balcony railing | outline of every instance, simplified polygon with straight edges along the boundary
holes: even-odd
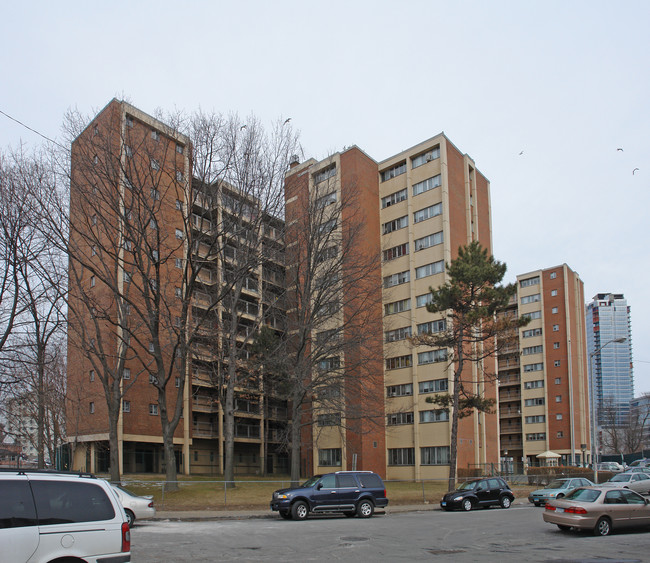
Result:
[[[260,425],[255,425],[235,424],[235,437],[241,438],[260,439]]]
[[[218,436],[218,430],[217,425],[212,423],[206,422],[195,422],[192,427],[192,434],[194,437],[217,438]]]

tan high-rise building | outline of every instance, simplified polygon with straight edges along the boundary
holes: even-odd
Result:
[[[499,408],[501,424],[501,454],[504,461],[512,464],[515,471],[530,466],[558,463],[563,465],[588,463],[590,447],[589,401],[583,283],[576,272],[564,264],[559,266],[527,273],[517,276],[517,296],[504,314],[530,317],[530,324],[518,330],[518,343],[502,353],[499,359]],[[537,457],[550,451],[551,457]]]

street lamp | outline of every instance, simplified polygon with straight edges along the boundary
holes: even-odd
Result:
[[[622,343],[627,341],[627,337],[619,337],[608,341],[594,350],[590,355],[591,381],[590,380],[591,395],[592,425],[591,429],[592,433],[592,454],[591,454],[594,473],[594,480],[597,485],[598,482],[598,474],[597,463],[598,449],[596,428],[598,423],[597,409],[597,403],[595,397],[595,385],[594,356],[611,343]]]

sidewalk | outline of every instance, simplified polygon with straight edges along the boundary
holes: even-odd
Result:
[[[155,518],[145,519],[151,521],[198,521],[221,520],[237,520],[267,518],[279,518],[278,513],[270,510],[257,509],[257,510],[206,510],[184,511],[157,510]],[[409,512],[441,510],[439,502],[426,504],[390,505],[384,509],[377,509],[376,514],[393,514]],[[516,498],[512,505],[529,505],[528,500],[525,498]]]

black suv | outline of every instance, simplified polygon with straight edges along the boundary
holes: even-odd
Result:
[[[310,512],[323,513],[342,512],[346,516],[351,517],[357,515],[362,518],[367,518],[373,515],[375,507],[384,508],[388,503],[384,483],[379,475],[370,471],[339,471],[339,472],[313,476],[298,488],[290,488],[277,490],[273,494],[270,506],[273,511],[278,511],[283,518],[288,519],[305,520]]]
[[[507,484],[502,478],[491,477],[468,481],[460,485],[457,490],[445,494],[441,502],[441,507],[446,510],[450,510],[458,508],[468,511],[475,507],[486,507],[492,505],[499,505],[503,508],[509,508],[515,497]]]

